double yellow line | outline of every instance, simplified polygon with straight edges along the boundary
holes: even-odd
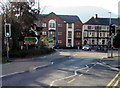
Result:
[[[108,85],[104,88],[110,88],[108,87],[113,86],[113,88],[118,85],[118,84],[120,80],[120,78],[118,78],[118,80],[113,84],[115,85],[112,85],[113,83],[116,79],[116,78],[120,76],[120,72],[107,84]]]

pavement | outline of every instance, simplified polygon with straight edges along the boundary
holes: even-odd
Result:
[[[57,50],[56,52],[49,55],[41,56],[42,57],[31,58],[23,59],[25,58],[19,59],[15,59],[11,58],[12,62],[8,63],[0,64],[0,67],[2,67],[2,74],[0,74],[0,78],[7,76],[13,75],[21,73],[28,72],[26,71],[35,72],[33,71],[39,68],[45,67],[50,65],[54,63],[52,62],[48,62],[44,60],[45,61],[39,61],[40,59],[53,58],[59,58],[63,56],[59,55],[59,53]]]
[[[120,72],[120,57],[114,57],[112,58],[103,58],[102,61],[104,65],[111,66],[111,67],[119,69]]]

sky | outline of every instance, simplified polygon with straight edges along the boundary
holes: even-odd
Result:
[[[42,7],[47,6],[62,7],[70,7],[85,6],[94,6],[101,7],[115,13],[116,14],[118,14],[118,3],[120,0],[39,0],[40,2],[40,4]]]
[[[39,0],[39,2],[40,2],[40,6],[43,10],[43,14],[47,14],[46,13],[48,14],[53,11],[54,12],[57,14],[72,15],[72,14],[74,15],[78,15],[79,17],[82,21],[82,22],[86,22],[89,19],[96,14],[98,14],[99,17],[108,17],[106,18],[110,17],[110,14],[107,12],[111,12],[111,17],[116,18],[114,17],[118,17],[118,3],[120,0]],[[35,0],[37,1],[38,1],[38,0]]]
[[[35,6],[36,8],[38,4],[37,3],[39,1],[40,6],[41,10],[41,13],[44,14],[50,14],[48,13],[53,12],[57,14],[70,15],[78,15],[80,19],[84,22],[85,22],[89,19],[96,14],[98,14],[99,17],[108,17],[106,18],[110,17],[110,14],[107,12],[111,12],[111,17],[118,17],[118,2],[120,2],[120,0],[39,0],[35,0],[36,3],[36,6]],[[23,0],[11,0],[14,1],[25,1]],[[0,1],[4,1],[2,0],[0,0]],[[34,1],[34,0],[30,0],[33,1]],[[5,1],[7,0],[3,0]]]
[[[37,3],[39,1],[40,2],[40,6],[43,7],[53,6],[56,7],[71,7],[86,6],[95,6],[103,8],[115,13],[116,14],[118,14],[118,3],[120,0],[35,0]],[[7,0],[0,0],[0,2],[5,1]],[[18,1],[16,0],[10,0],[13,1]],[[21,0],[19,1],[23,1],[25,0]],[[32,1],[34,0],[30,0]]]

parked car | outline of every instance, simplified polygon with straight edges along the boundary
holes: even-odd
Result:
[[[91,50],[91,47],[88,45],[84,45],[82,48],[82,50]]]

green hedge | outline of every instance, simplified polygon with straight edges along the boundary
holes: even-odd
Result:
[[[55,50],[50,48],[38,48],[40,49],[35,49],[21,50],[16,50],[10,51],[10,58],[25,58],[32,57],[41,56],[47,54],[51,54],[49,53],[55,52]]]

